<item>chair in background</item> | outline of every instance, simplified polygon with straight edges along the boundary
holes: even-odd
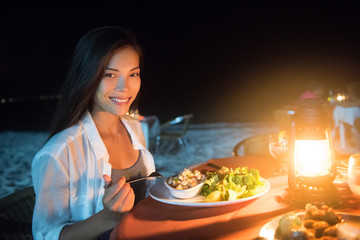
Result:
[[[233,149],[232,155],[235,156],[242,156],[251,155],[267,157],[273,158],[272,157],[269,151],[269,138],[270,134],[264,134],[262,135],[257,135],[249,137],[237,143]]]
[[[155,149],[156,139],[160,132],[160,125],[159,118],[156,116],[143,116],[143,117],[140,121],[144,135],[146,142],[146,146],[150,151],[154,149]]]
[[[160,144],[162,140],[177,140],[182,147],[186,150],[187,154],[191,155],[190,154],[190,151],[188,143],[185,137],[186,132],[187,132],[190,120],[195,116],[192,113],[181,116],[179,116],[166,122],[165,123],[160,125],[160,132],[156,140],[156,150],[155,148],[156,155],[158,155],[160,150]]]
[[[1,199],[0,200],[0,239],[9,239],[13,240],[22,239],[33,239],[32,234],[32,218],[35,202],[35,195],[33,187],[29,187],[17,191]]]

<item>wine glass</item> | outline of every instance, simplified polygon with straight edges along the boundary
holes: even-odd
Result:
[[[348,168],[348,182],[350,190],[351,190],[356,197],[360,199],[360,154],[354,154],[350,156]]]
[[[288,141],[284,133],[281,132],[277,134],[270,134],[269,139],[269,151],[273,158],[277,160],[280,166],[274,171],[272,172],[276,175],[286,175],[288,172],[287,159],[288,161]]]

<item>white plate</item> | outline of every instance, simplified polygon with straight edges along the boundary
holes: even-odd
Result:
[[[274,236],[280,220],[283,215],[281,215],[274,218],[268,222],[262,227],[260,231],[259,236],[268,239],[266,240],[271,240],[275,239]],[[352,214],[341,212],[337,212],[345,221],[349,221],[360,222],[360,215]],[[305,214],[303,213],[297,213],[301,216]]]
[[[184,206],[201,207],[211,207],[235,204],[248,201],[259,197],[263,195],[270,190],[270,184],[266,179],[260,178],[264,182],[264,186],[262,186],[259,193],[253,196],[232,201],[205,202],[205,196],[199,195],[193,198],[185,199],[178,199],[173,197],[165,186],[163,181],[158,182],[151,187],[149,194],[152,198],[158,201],[169,204],[176,205]]]

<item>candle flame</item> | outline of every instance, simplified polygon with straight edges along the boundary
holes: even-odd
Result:
[[[295,145],[295,168],[297,173],[302,176],[319,176],[329,174],[331,170],[331,154],[330,147],[328,142],[325,138],[324,140],[296,140]]]

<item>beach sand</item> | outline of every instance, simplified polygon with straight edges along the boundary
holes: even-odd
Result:
[[[190,155],[184,150],[177,141],[163,140],[160,145],[160,150],[158,155],[155,154],[155,143],[151,141],[149,149],[153,153],[156,167],[156,170],[165,176],[171,176],[181,171],[185,168],[204,162],[210,159],[228,157],[232,157],[232,149],[239,141],[248,137],[254,135],[277,131],[277,126],[273,123],[213,123],[209,124],[190,124],[189,128],[185,136],[190,146]],[[3,197],[15,191],[32,185],[31,172],[31,162],[33,157],[45,142],[48,136],[47,131],[13,131],[6,130],[0,132],[0,139],[1,143],[0,150],[0,197]]]

